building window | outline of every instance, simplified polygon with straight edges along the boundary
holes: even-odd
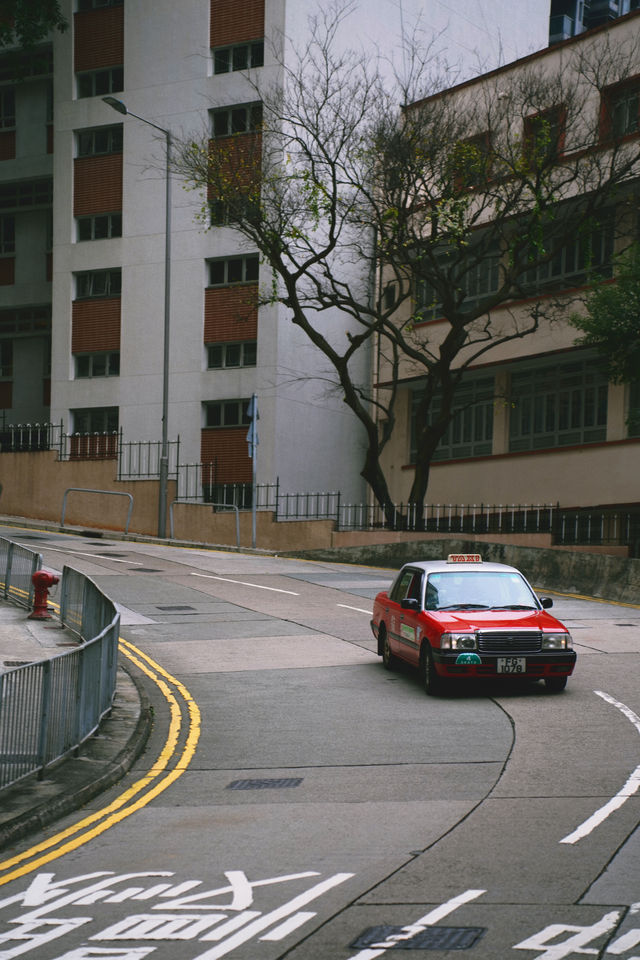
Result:
[[[104,95],[116,92],[121,92],[124,88],[124,73],[122,65],[77,74],[77,98],[85,98]]]
[[[15,99],[15,90],[10,88],[0,91],[0,129],[14,129],[16,124]]]
[[[76,274],[76,299],[119,297],[121,293],[121,269],[116,269],[107,270],[89,271]]]
[[[461,385],[456,391],[453,408],[453,416],[433,456],[433,461],[457,459],[488,455],[492,453],[494,405],[494,377],[483,377]],[[412,396],[410,455],[411,462],[415,462],[417,450],[417,414],[420,396],[415,392]],[[435,397],[431,406],[429,419],[432,424],[440,414],[441,402],[439,397]]]
[[[630,437],[640,437],[640,381],[634,381],[629,386],[629,401],[627,421],[628,433]]]
[[[595,273],[601,276],[610,276],[612,272],[612,262],[614,243],[614,224],[613,217],[604,216],[601,221],[582,231],[577,231],[573,237],[561,245],[551,237],[543,238],[539,247],[531,250],[531,259],[537,259],[544,256],[545,252],[551,253],[556,248],[552,257],[537,264],[525,273],[523,280],[525,289],[530,292],[535,292],[541,288],[552,286],[576,286],[588,282],[590,275]]]
[[[602,92],[601,135],[602,140],[617,139],[635,134],[640,130],[639,118],[640,110],[640,81],[638,78],[625,82]]]
[[[486,250],[475,252],[471,248],[466,262],[454,266],[449,270],[443,255],[442,260],[443,282],[460,291],[459,305],[466,309],[474,309],[485,299],[489,297],[499,289],[500,279],[500,254],[497,245],[490,245]],[[443,317],[443,305],[439,298],[439,294],[430,280],[421,277],[416,270],[415,291],[416,311],[422,321],[436,320]]]
[[[238,105],[212,111],[212,125],[213,137],[218,138],[238,134],[250,133],[259,130],[262,124],[262,103],[252,103],[250,104]]]
[[[122,6],[125,0],[77,0],[77,12],[84,12],[97,9],[112,7]]]
[[[107,126],[81,131],[77,134],[77,153],[78,157],[106,155],[123,152],[123,131],[121,123],[111,126]]]
[[[511,374],[510,452],[581,444],[606,440],[608,384],[606,378],[593,363],[575,362],[537,366]]]
[[[250,425],[250,419],[247,412],[250,401],[248,398],[238,400],[227,400],[205,403],[205,427],[210,428],[226,428]]]
[[[227,286],[232,284],[257,282],[259,271],[259,260],[258,255],[246,255],[209,261],[209,286]]]
[[[95,215],[77,218],[77,235],[78,241],[84,241],[111,238],[117,238],[122,236],[122,217],[121,213],[111,213],[107,214]]]
[[[566,111],[561,107],[556,107],[525,118],[524,123],[524,149],[527,160],[533,167],[538,168],[547,166],[557,161],[564,153],[566,119]]]
[[[108,377],[119,376],[120,370],[120,354],[118,350],[113,352],[98,352],[90,354],[75,355],[75,374],[77,379],[100,377]]]
[[[456,143],[451,153],[450,164],[453,183],[456,189],[461,190],[473,189],[481,186],[487,182],[491,175],[492,150],[490,137],[488,133],[483,133]]]
[[[5,214],[0,217],[0,255],[10,255],[15,253],[15,216]]]
[[[105,408],[93,408],[77,409],[71,411],[73,422],[74,433],[86,434],[101,433],[114,433],[118,431],[119,421],[119,411],[118,407],[107,407]]]
[[[208,369],[222,369],[244,367],[252,367],[256,365],[257,345],[255,341],[244,341],[235,343],[216,343],[207,345],[207,355]]]
[[[39,206],[51,206],[53,201],[53,184],[52,179],[43,179],[16,183],[0,184],[0,209],[20,209]]]
[[[13,376],[13,340],[0,340],[0,377],[4,379],[11,379]]]
[[[264,66],[264,41],[260,40],[255,42],[224,47],[214,50],[214,73],[219,74]]]

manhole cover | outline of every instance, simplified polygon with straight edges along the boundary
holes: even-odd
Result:
[[[227,789],[238,790],[279,789],[282,788],[291,788],[299,786],[303,782],[303,778],[281,778],[277,779],[244,779],[233,781],[228,785]]]
[[[409,939],[393,940],[394,937],[406,936],[406,927],[381,925],[366,929],[350,946],[354,948],[380,947],[410,950],[461,950],[470,949],[486,931],[486,928],[472,927],[452,927],[430,926],[415,934]]]

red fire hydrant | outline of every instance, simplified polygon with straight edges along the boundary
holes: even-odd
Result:
[[[48,589],[59,583],[59,577],[45,570],[40,570],[32,575],[32,582],[34,586],[34,605],[32,613],[27,617],[30,619],[42,620],[51,619],[51,615],[48,611]]]

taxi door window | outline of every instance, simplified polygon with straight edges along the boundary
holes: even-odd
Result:
[[[421,605],[422,601],[422,588],[423,576],[422,572],[408,570],[400,577],[394,586],[391,593],[391,598],[394,602],[399,603],[406,598],[416,599]]]
[[[392,589],[390,597],[393,601],[399,604],[408,594],[414,578],[414,572],[410,571],[405,571],[397,580]]]

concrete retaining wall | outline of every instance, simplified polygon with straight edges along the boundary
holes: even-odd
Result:
[[[629,559],[601,554],[521,546],[511,544],[457,539],[425,540],[391,544],[382,544],[292,553],[286,555],[302,557],[306,559],[396,568],[413,560],[441,559],[451,553],[480,553],[484,559],[509,564],[519,568],[537,590],[550,590],[633,604],[640,604],[640,559]]]

